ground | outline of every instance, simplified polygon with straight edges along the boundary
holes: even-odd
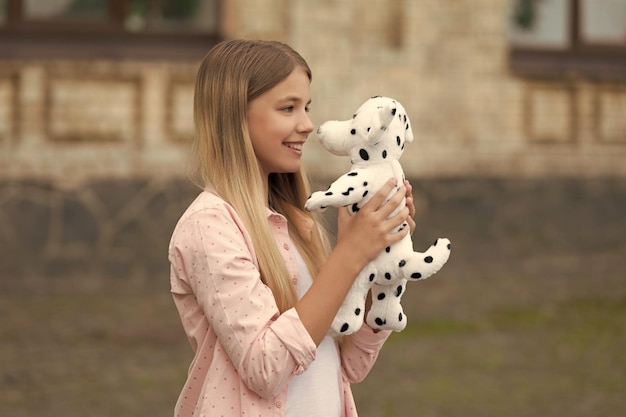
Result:
[[[412,180],[418,209],[415,248],[422,251],[437,237],[449,237],[454,245],[450,261],[438,274],[425,281],[409,283],[403,303],[409,322],[407,329],[391,336],[370,376],[353,388],[361,417],[484,417],[488,416],[529,417],[593,416],[614,417],[626,415],[626,247],[622,234],[626,227],[626,180],[417,180]],[[100,277],[78,276],[59,281],[62,285],[45,285],[46,291],[37,290],[42,276],[25,277],[0,294],[0,415],[4,417],[108,416],[170,416],[192,356],[168,292],[167,269],[161,275],[130,286],[112,284]],[[90,285],[67,285],[73,280],[82,280]]]

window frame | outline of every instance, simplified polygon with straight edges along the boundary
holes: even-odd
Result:
[[[73,59],[116,58],[139,59],[200,59],[214,45],[223,39],[218,32],[171,32],[165,31],[133,32],[125,29],[124,22],[128,0],[108,0],[108,12],[107,19],[82,21],[70,19],[24,19],[23,0],[8,0],[6,21],[0,27],[0,59],[47,59],[64,58]],[[221,2],[217,3],[218,17],[221,10]]]
[[[552,78],[570,78],[581,77],[600,80],[621,80],[626,79],[626,47],[603,44],[587,44],[581,41],[581,0],[570,0],[570,14],[567,18],[570,26],[569,34],[570,48],[563,50],[559,50],[524,47],[511,45],[509,52],[509,65],[512,72],[517,75],[525,77]]]

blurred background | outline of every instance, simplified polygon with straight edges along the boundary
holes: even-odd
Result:
[[[192,133],[193,82],[198,63],[213,44],[227,38],[260,38],[287,41],[307,59],[313,71],[311,116],[316,126],[327,119],[347,119],[368,96],[385,95],[398,99],[408,111],[416,140],[406,149],[401,163],[413,186],[417,206],[415,248],[423,252],[436,237],[450,237],[454,248],[449,262],[434,278],[410,285],[402,301],[410,322],[406,330],[390,337],[370,377],[353,388],[362,417],[626,416],[626,151],[626,0],[31,0],[0,0],[0,415],[4,417],[46,416],[171,416],[192,355],[169,295],[168,241],[177,219],[199,191],[186,181],[185,143]],[[324,188],[347,169],[349,162],[325,152],[312,135],[305,148],[305,164],[315,190]]]

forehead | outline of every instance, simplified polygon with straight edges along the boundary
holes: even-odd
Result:
[[[310,81],[308,76],[304,69],[296,67],[287,77],[259,97],[260,98],[264,96],[269,99],[276,100],[302,100],[306,102],[310,100]]]

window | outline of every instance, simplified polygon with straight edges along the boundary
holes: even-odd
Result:
[[[118,57],[151,58],[200,57],[218,40],[219,0],[0,0],[0,57],[40,57]]]
[[[530,76],[582,76],[603,79],[626,79],[626,0],[511,0],[511,22],[509,36],[511,47],[511,66],[513,71],[521,75]]]
[[[79,1],[54,0],[45,2],[30,0],[23,0],[20,7],[22,18],[27,21],[59,20],[74,21],[78,21],[82,20],[89,21],[105,19],[107,14],[107,4],[105,0]]]

